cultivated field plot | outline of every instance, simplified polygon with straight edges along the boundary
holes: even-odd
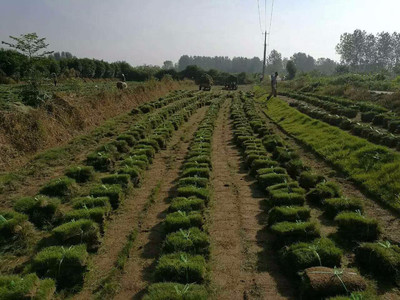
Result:
[[[400,281],[400,195],[400,117],[377,105],[350,103],[345,100],[308,94],[286,93],[265,103],[266,96],[259,88],[256,92],[232,91],[175,91],[163,97],[138,106],[118,122],[110,123],[109,135],[91,143],[76,156],[76,164],[66,167],[53,165],[54,170],[34,179],[27,177],[24,184],[2,191],[0,218],[0,299],[318,299],[400,299],[398,288]]]

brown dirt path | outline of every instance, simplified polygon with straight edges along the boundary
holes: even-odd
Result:
[[[384,232],[382,236],[383,239],[388,239],[398,243],[400,242],[400,218],[394,213],[382,206],[366,195],[351,181],[347,177],[336,170],[321,158],[316,155],[311,151],[306,149],[302,144],[293,137],[286,133],[277,125],[270,120],[264,113],[260,113],[260,115],[268,124],[272,128],[276,134],[280,135],[300,156],[305,165],[309,166],[318,173],[326,176],[329,180],[337,183],[341,187],[343,194],[347,196],[361,199],[363,202],[365,213],[367,215],[378,220],[381,225]],[[258,103],[260,111],[263,111],[261,106]]]
[[[266,214],[262,208],[263,195],[255,186],[255,182],[248,175],[241,163],[240,154],[232,141],[232,135],[229,117],[229,100],[222,107],[216,123],[212,147],[213,176],[212,181],[214,189],[214,194],[209,218],[210,220],[209,230],[211,238],[212,247],[210,267],[212,288],[215,293],[215,299],[289,299],[294,298],[293,289],[284,276],[280,274],[274,254],[268,247],[268,234],[265,228]]]
[[[98,287],[101,281],[113,267],[117,259],[118,254],[124,245],[128,234],[136,227],[139,231],[135,241],[134,249],[130,259],[125,267],[125,274],[121,281],[120,299],[128,299],[135,293],[143,288],[147,282],[141,276],[141,272],[153,262],[158,253],[162,239],[157,227],[167,206],[165,201],[171,187],[178,176],[180,164],[186,154],[187,144],[186,136],[192,136],[199,123],[203,118],[207,108],[203,107],[193,114],[188,122],[184,124],[175,132],[166,149],[157,154],[150,168],[146,171],[144,180],[140,188],[136,189],[125,201],[123,205],[108,223],[101,247],[96,255],[92,258],[90,271],[87,275],[85,284],[81,293],[74,297],[74,299],[90,299],[94,290]],[[160,186],[159,191],[154,197],[154,203],[149,207],[149,199],[158,185]],[[141,212],[145,210],[146,215],[142,217],[143,223],[139,224]]]
[[[163,152],[159,162],[153,164],[158,173],[154,174],[149,174],[148,178],[152,180],[152,185],[161,182],[161,187],[153,205],[151,206],[141,224],[139,224],[139,231],[134,246],[120,282],[121,287],[115,299],[141,299],[147,287],[151,280],[157,258],[160,254],[161,246],[165,236],[162,230],[162,222],[165,218],[169,206],[168,199],[174,196],[176,181],[179,177],[180,169],[188,150],[189,143],[200,122],[203,118],[208,108],[204,107],[197,111],[187,124],[175,135],[166,151]],[[141,191],[141,195],[140,199],[148,197],[151,190],[149,184],[144,184],[144,191]],[[137,194],[136,199],[139,199]]]

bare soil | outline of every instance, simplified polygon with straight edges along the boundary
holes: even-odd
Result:
[[[269,247],[269,237],[265,227],[267,215],[263,209],[262,204],[264,197],[263,193],[256,188],[254,179],[249,177],[241,161],[239,151],[232,142],[232,134],[229,117],[229,103],[227,100],[221,110],[216,123],[212,147],[213,176],[212,181],[214,190],[212,204],[209,219],[209,229],[212,245],[211,259],[210,266],[212,287],[215,299],[294,299],[294,289],[280,272],[273,252]]]

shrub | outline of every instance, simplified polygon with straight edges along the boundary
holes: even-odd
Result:
[[[181,211],[185,212],[196,211],[201,211],[204,209],[205,205],[204,200],[194,197],[184,198],[186,197],[179,197],[173,199],[169,208],[171,212]]]
[[[353,240],[362,241],[371,241],[377,239],[381,231],[377,221],[373,219],[364,216],[357,212],[342,212],[335,217],[335,221],[338,223],[338,233],[345,238]]]
[[[77,166],[75,167],[71,167],[66,170],[65,175],[70,178],[74,179],[75,181],[79,183],[83,183],[92,180],[94,177],[94,168],[90,166]]]
[[[339,267],[341,263],[342,251],[338,248],[335,245],[332,241],[326,238],[320,238],[322,239],[317,239],[310,243],[298,243],[285,247],[281,251],[281,260],[290,272],[294,272],[296,273],[310,267],[316,266],[335,267]]]
[[[276,239],[276,245],[286,245],[290,244],[294,242],[303,241],[309,241],[315,238],[319,237],[320,233],[317,224],[314,222],[282,222],[274,224],[270,228],[271,232],[275,235]]]
[[[63,178],[54,179],[52,180],[41,188],[40,191],[41,194],[46,195],[52,197],[70,198],[74,196],[77,192],[77,188],[75,180],[67,177],[61,177]]]
[[[88,255],[85,245],[79,245],[77,246],[66,247],[58,246],[54,246],[46,248],[41,251],[33,258],[31,268],[35,272],[41,277],[48,277],[56,279],[58,288],[72,287],[78,284],[83,284],[83,276],[86,270]]]
[[[191,196],[197,197],[206,201],[206,203],[209,199],[209,192],[207,188],[201,188],[194,186],[185,186],[183,187],[179,187],[177,190],[178,196],[183,197],[193,197]]]
[[[324,299],[327,297],[346,294],[356,291],[362,291],[366,289],[367,285],[364,279],[352,269],[339,269],[335,268],[333,269],[325,267],[313,267],[305,270],[302,276],[301,287],[302,295],[302,299]]]
[[[11,240],[18,238],[20,232],[19,230],[23,224],[24,223],[28,220],[28,216],[15,212],[10,211],[8,212],[1,212],[0,215],[0,244],[1,246],[5,245]]]
[[[156,281],[170,281],[182,283],[201,283],[205,280],[206,267],[206,263],[204,257],[199,255],[192,255],[182,252],[178,252],[178,253],[162,255],[159,259],[154,273]]]
[[[268,225],[272,225],[276,223],[283,222],[283,221],[294,222],[298,220],[301,221],[305,221],[309,220],[310,216],[310,209],[305,207],[297,206],[279,206],[271,209],[268,214]]]
[[[85,219],[89,219],[92,220],[97,223],[102,224],[107,216],[109,215],[111,208],[111,207],[97,207],[93,208],[87,209],[88,208],[78,209],[70,211],[64,215],[64,219],[67,223],[73,220]]]
[[[111,205],[113,209],[115,209],[119,207],[119,206],[122,202],[124,198],[124,195],[122,189],[120,185],[96,185],[91,188],[90,193],[93,197],[108,197]]]
[[[116,184],[122,186],[120,187],[126,188],[129,186],[130,180],[130,175],[126,174],[114,174],[112,175],[111,175],[101,178],[102,183],[105,184],[111,184],[115,185]]]
[[[209,178],[210,174],[210,170],[207,168],[187,168],[189,169],[185,169],[182,174],[182,177],[196,177]]]
[[[193,211],[188,213],[180,211],[179,211],[168,214],[164,222],[164,226],[166,233],[178,231],[180,229],[187,229],[191,227],[201,227],[203,224],[203,219],[201,214],[197,211]]]
[[[316,187],[310,190],[307,195],[306,198],[310,201],[317,204],[322,204],[322,203],[325,199],[332,198],[336,198],[340,196],[340,188],[335,183],[331,182],[324,182],[323,183],[319,183]]]
[[[315,188],[317,184],[321,182],[325,179],[322,175],[314,174],[310,172],[303,172],[300,174],[299,181],[299,185],[304,188],[308,190],[308,189]]]
[[[204,188],[208,186],[209,182],[208,178],[196,177],[187,177],[179,180],[178,186],[180,187],[189,186],[203,187]]]
[[[0,275],[0,299],[8,300],[15,299],[32,299],[37,300],[52,299],[55,291],[55,284],[53,280],[49,279],[39,280],[36,274],[29,274],[22,277],[17,275]]]
[[[29,216],[29,220],[38,227],[41,227],[47,224],[51,224],[54,222],[58,212],[59,212],[59,208],[60,200],[56,198],[49,198],[45,196],[40,195],[33,197],[25,197],[20,199],[16,201],[14,205],[14,209],[18,212],[23,213]]]
[[[300,194],[295,192],[289,192],[278,190],[272,190],[274,191],[269,191],[270,196],[267,200],[268,204],[272,207],[277,206],[284,206],[288,205],[288,206],[292,205],[297,206],[301,206],[305,203],[305,198],[304,194]]]
[[[163,247],[163,252],[167,253],[178,252],[187,252],[193,254],[209,255],[209,248],[210,244],[207,233],[202,232],[199,228],[194,227],[187,230],[180,229],[179,231],[172,233],[168,234],[164,242]]]
[[[88,197],[83,197],[75,198],[72,200],[73,208],[77,209],[86,208],[90,208],[101,207],[110,208],[111,206],[108,197],[100,197],[86,196]]]
[[[85,243],[89,249],[95,249],[99,244],[100,234],[98,225],[91,220],[81,219],[82,220],[68,222],[61,225],[57,227],[52,230],[52,237],[55,243],[59,245],[76,245],[81,243]]]
[[[186,284],[170,283],[159,283],[151,284],[148,289],[147,295],[144,296],[143,300],[208,300],[208,294],[205,286],[196,284]]]
[[[103,152],[95,152],[90,154],[89,154],[86,159],[86,164],[90,166],[93,166],[96,170],[105,172],[109,171],[113,168],[114,164],[114,159],[111,154],[110,154]]]
[[[140,186],[142,179],[142,170],[137,167],[133,167],[125,166],[117,170],[117,173],[120,174],[125,174],[129,175],[131,182],[136,186]]]
[[[330,218],[334,218],[337,214],[343,211],[355,211],[359,210],[361,212],[363,211],[362,202],[358,199],[353,199],[342,197],[340,198],[336,198],[326,199],[323,203],[323,208],[327,217],[328,216]]]
[[[355,251],[356,255],[356,261],[366,270],[378,277],[385,279],[391,278],[396,284],[400,279],[400,247],[396,245],[393,245],[388,242],[380,242],[376,243],[364,243],[359,246]]]

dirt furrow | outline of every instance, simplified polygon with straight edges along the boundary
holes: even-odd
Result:
[[[215,299],[287,299],[293,297],[292,289],[289,283],[279,272],[277,264],[274,260],[274,256],[268,247],[268,234],[265,228],[266,214],[262,207],[263,194],[255,187],[255,183],[247,174],[241,161],[239,152],[232,141],[232,135],[229,117],[229,106],[230,102],[226,102],[222,108],[216,124],[212,146],[213,180],[214,193],[210,215],[210,233],[212,245],[211,262],[211,280],[215,294]]]
[[[140,194],[136,195],[135,199],[142,201],[149,198],[152,189],[157,183],[161,183],[159,191],[156,195],[154,194],[153,204],[149,209],[139,225],[139,229],[135,244],[127,264],[124,270],[124,274],[120,281],[120,290],[114,299],[141,299],[147,286],[151,281],[151,277],[153,273],[156,261],[160,253],[162,243],[165,237],[162,228],[162,222],[165,218],[169,204],[168,199],[174,195],[176,182],[179,176],[180,168],[188,150],[189,141],[197,129],[199,123],[204,117],[207,108],[203,107],[197,111],[187,124],[180,130],[175,135],[170,143],[168,149],[162,153],[161,157],[153,165],[153,173],[148,176],[149,180],[149,184],[144,184]]]
[[[94,290],[99,287],[101,281],[113,267],[122,248],[126,242],[126,238],[134,228],[139,229],[131,259],[126,265],[125,274],[121,282],[121,294],[127,299],[144,286],[147,281],[140,276],[142,272],[153,260],[159,248],[158,243],[160,234],[157,227],[167,206],[165,199],[174,180],[178,175],[180,163],[186,152],[186,135],[191,136],[204,116],[206,108],[202,107],[192,117],[175,132],[167,148],[156,155],[151,166],[146,172],[141,187],[135,190],[125,201],[123,205],[108,223],[101,247],[96,255],[92,259],[90,272],[86,277],[84,290],[74,298],[79,299],[89,299]]]

